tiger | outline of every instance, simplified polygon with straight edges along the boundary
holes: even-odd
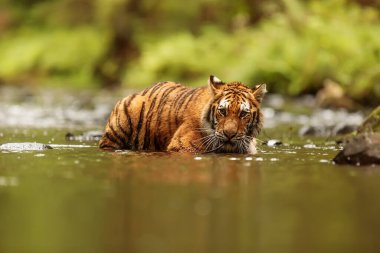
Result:
[[[189,88],[175,82],[160,82],[140,92],[128,96],[118,101],[114,107],[108,119],[104,133],[99,143],[100,149],[117,150],[186,152],[195,153],[231,153],[256,154],[256,138],[263,126],[263,115],[260,107],[266,90],[266,84],[261,84],[251,88],[240,82],[232,82],[226,83],[211,74],[208,80],[208,87]]]

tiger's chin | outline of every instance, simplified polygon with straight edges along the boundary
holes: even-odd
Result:
[[[230,141],[224,142],[224,144],[216,151],[219,153],[231,153],[250,154],[255,154],[257,153],[256,146],[256,139],[252,139],[249,144],[250,145],[245,145],[243,146],[238,144],[240,143],[236,142],[232,142]]]

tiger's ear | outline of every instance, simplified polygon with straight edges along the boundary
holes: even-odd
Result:
[[[258,86],[257,84],[253,90],[253,95],[257,101],[261,103],[263,98],[265,94],[266,92],[267,94],[266,84],[259,84]]]
[[[218,78],[212,75],[210,75],[208,82],[209,85],[214,94],[218,92],[217,91],[223,87],[225,83]]]

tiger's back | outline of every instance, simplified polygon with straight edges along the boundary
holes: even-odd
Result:
[[[161,82],[137,94],[132,94],[117,102],[109,118],[106,126],[105,133],[100,141],[100,148],[109,149],[152,150],[150,151],[166,150],[167,147],[174,134],[183,121],[184,112],[188,109],[189,105],[196,99],[204,97],[205,88],[188,88],[180,84],[172,82]]]

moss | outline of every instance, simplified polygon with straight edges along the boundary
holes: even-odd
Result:
[[[370,115],[366,118],[358,129],[358,134],[367,133],[377,132],[380,133],[380,106],[379,106],[371,112]]]

